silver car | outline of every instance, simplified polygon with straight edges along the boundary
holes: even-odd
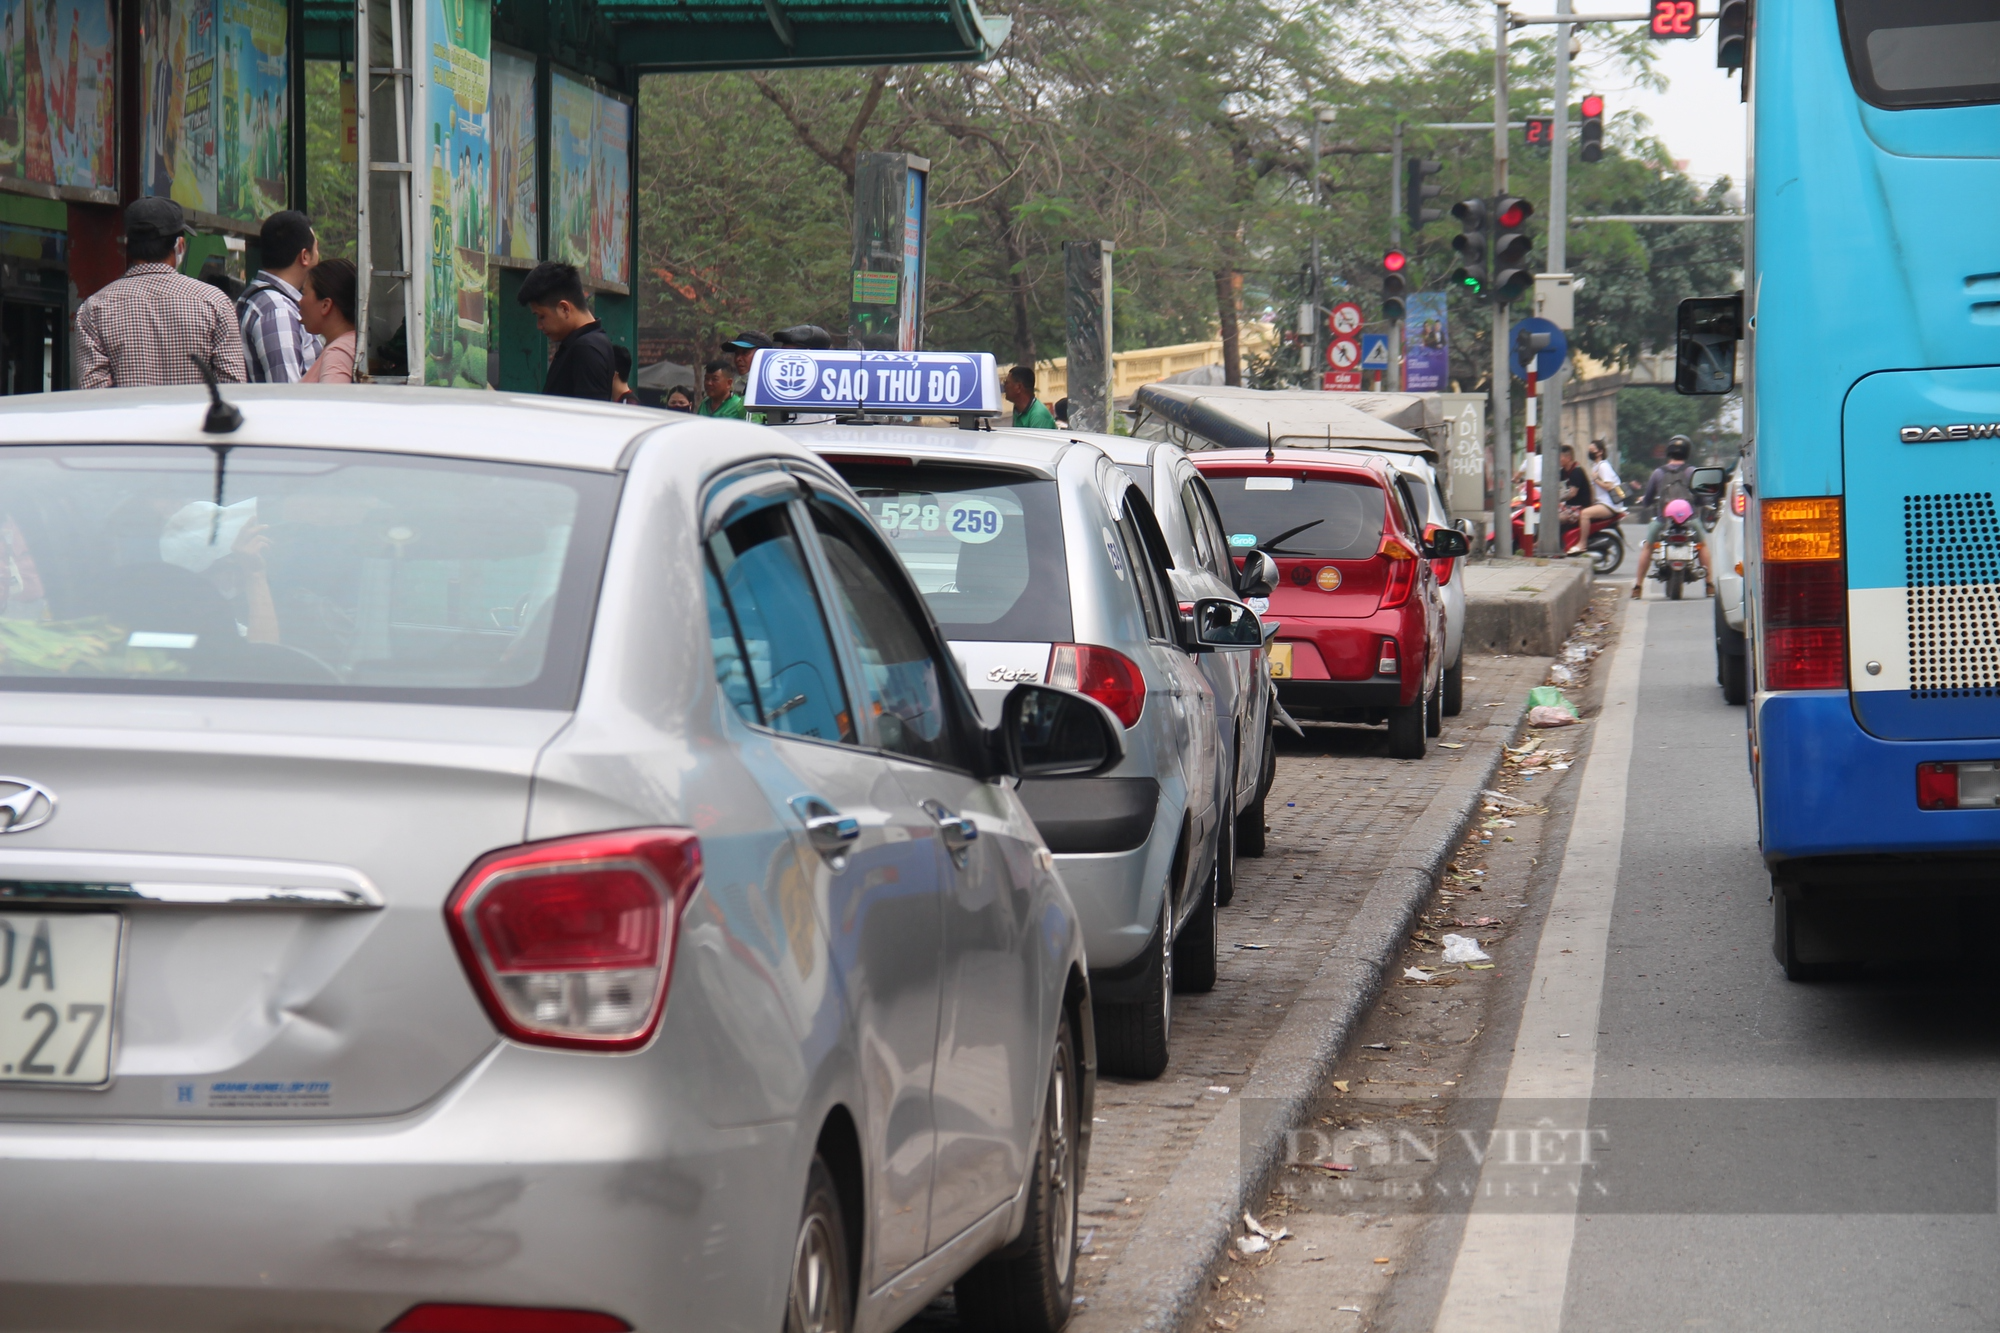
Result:
[[[1047,841],[1083,922],[1097,1023],[1099,1064],[1108,1073],[1155,1078],[1168,1063],[1173,990],[1209,991],[1216,977],[1216,895],[1230,780],[1216,692],[1198,659],[1205,650],[1182,623],[1169,576],[1173,561],[1142,488],[1096,447],[1054,432],[857,423],[789,426],[782,433],[829,458],[854,488],[912,573],[948,639],[989,724],[1015,682],[1041,680],[1073,686],[1108,706],[1125,728],[1126,759],[1108,774],[1082,782],[1023,782],[1021,795]],[[1195,610],[1228,608],[1249,628],[1257,619],[1233,599],[1204,599]]]
[[[1713,617],[1718,679],[1726,702],[1735,706],[1747,703],[1749,691],[1745,626],[1746,608],[1744,567],[1745,519],[1749,497],[1743,486],[1740,463],[1731,467],[1707,540],[1713,566],[1711,574],[1715,589]]]
[[[1169,577],[1184,607],[1203,597],[1269,596],[1269,587],[1253,586],[1233,562],[1225,530],[1207,483],[1182,449],[1170,443],[1123,436],[1070,432],[1069,437],[1094,444],[1144,487],[1175,563]],[[1226,844],[1219,856],[1219,901],[1225,905],[1233,899],[1236,855],[1263,856],[1266,848],[1264,802],[1275,773],[1276,750],[1271,733],[1274,693],[1265,652],[1261,650],[1211,653],[1200,658],[1219,702],[1218,717],[1231,780],[1233,817],[1224,830]]]
[[[1053,786],[1118,765],[1126,732],[1098,703],[1038,684],[1014,690],[985,727],[919,595],[853,495],[823,463],[769,431],[621,408],[436,390],[231,388],[243,424],[208,434],[200,392],[120,390],[8,400],[0,414],[0,959],[0,1324],[95,1331],[299,1326],[330,1330],[891,1329],[954,1280],[963,1317],[980,1326],[1055,1329],[1067,1318],[1094,1085],[1093,1028],[1079,922],[1012,778]]]

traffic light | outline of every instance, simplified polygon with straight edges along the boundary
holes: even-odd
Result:
[[[1601,96],[1593,94],[1584,97],[1581,102],[1580,145],[1580,160],[1587,163],[1598,162],[1602,157],[1603,122],[1604,101]]]
[[[1444,215],[1441,210],[1426,207],[1424,202],[1441,194],[1442,186],[1428,183],[1428,178],[1441,172],[1442,163],[1434,160],[1410,159],[1406,165],[1405,212],[1411,227],[1416,230]]]
[[[1717,67],[1728,70],[1739,70],[1746,64],[1751,18],[1751,0],[1723,0],[1719,7],[1716,25],[1717,41]]]
[[[1525,226],[1535,207],[1528,200],[1517,197],[1503,197],[1498,202],[1495,212],[1492,294],[1501,304],[1510,304],[1533,289],[1534,275],[1530,259],[1533,241]]]
[[[1488,288],[1488,254],[1490,239],[1487,201],[1479,198],[1461,200],[1449,211],[1461,224],[1461,234],[1453,238],[1452,245],[1458,256],[1458,262],[1450,280],[1463,286],[1474,297],[1485,298]]]
[[[1698,6],[1695,0],[1655,0],[1651,8],[1650,33],[1653,38],[1663,40],[1688,40],[1698,37]]]
[[[1407,256],[1399,250],[1390,250],[1384,254],[1382,262],[1384,273],[1382,282],[1383,310],[1384,319],[1390,322],[1397,322],[1404,318],[1406,285],[1404,274],[1407,264]]]

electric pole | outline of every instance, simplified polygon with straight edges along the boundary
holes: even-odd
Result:
[[[1567,115],[1569,90],[1571,25],[1557,22],[1551,137],[1550,229],[1547,250],[1547,271],[1552,274],[1566,273],[1566,246],[1568,167]],[[1559,519],[1560,487],[1557,469],[1562,435],[1562,371],[1548,378],[1545,396],[1549,420],[1540,440],[1542,488],[1537,553],[1558,558],[1563,552]],[[1573,14],[1572,0],[1557,0],[1557,15]],[[1587,508],[1592,497],[1587,491],[1578,502]]]
[[[1304,368],[1308,375],[1308,387],[1311,387],[1311,376],[1319,372],[1321,329],[1323,324],[1321,259],[1318,211],[1321,194],[1321,139],[1323,127],[1331,124],[1335,118],[1334,108],[1320,108],[1315,110],[1310,132],[1310,181],[1309,200],[1312,205],[1308,304],[1311,312],[1310,333],[1304,356]]]
[[[1394,120],[1392,135],[1392,158],[1389,195],[1390,251],[1401,251],[1402,193],[1404,189],[1403,122],[1399,116]],[[1389,326],[1389,368],[1387,389],[1391,392],[1403,392],[1401,332],[1404,324],[1399,316],[1391,319]]]
[[[1511,394],[1509,385],[1508,306],[1496,299],[1493,308],[1491,399],[1493,476],[1492,481],[1492,517],[1495,554],[1503,558],[1512,555],[1511,516],[1512,483]],[[1508,154],[1509,140],[1508,71],[1509,0],[1495,0],[1494,137],[1494,198],[1503,198],[1508,190]]]

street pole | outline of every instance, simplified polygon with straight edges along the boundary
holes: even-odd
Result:
[[[1319,329],[1322,316],[1320,305],[1320,240],[1317,214],[1320,190],[1321,152],[1321,128],[1325,111],[1316,108],[1313,117],[1310,134],[1309,224],[1311,228],[1308,292],[1307,298],[1311,311],[1311,336],[1307,343],[1304,364],[1310,388],[1312,374],[1318,369]]]
[[[1511,519],[1512,480],[1511,399],[1507,338],[1508,306],[1495,300],[1493,313],[1491,399],[1493,467],[1492,517],[1495,554],[1503,558],[1512,554]],[[1509,0],[1495,0],[1494,133],[1494,198],[1503,197],[1508,189],[1508,64]]]
[[[1555,27],[1556,46],[1552,113],[1550,207],[1547,271],[1556,274],[1566,273],[1566,245],[1568,170],[1567,109],[1569,92],[1571,24],[1558,23]],[[1546,391],[1548,427],[1542,434],[1541,532],[1556,534],[1550,546],[1538,548],[1538,553],[1559,557],[1563,554],[1559,523],[1561,488],[1556,468],[1563,434],[1561,373],[1550,376]],[[1571,0],[1557,0],[1557,14],[1573,13]],[[1587,492],[1578,498],[1580,507],[1588,507],[1592,496]]]
[[[1400,249],[1402,212],[1399,196],[1402,187],[1404,167],[1403,148],[1403,122],[1398,117],[1394,122],[1392,137],[1392,165],[1389,194],[1390,249]],[[1391,320],[1388,334],[1389,342],[1389,367],[1388,382],[1394,392],[1403,392],[1401,330],[1402,320]]]

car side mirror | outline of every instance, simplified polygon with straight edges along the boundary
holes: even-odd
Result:
[[[1694,468],[1689,480],[1689,488],[1696,497],[1705,501],[1711,501],[1720,497],[1726,482],[1726,474],[1724,469],[1713,467]]]
[[[1725,297],[1685,299],[1677,306],[1676,390],[1683,395],[1717,395],[1729,392],[1735,385],[1736,346],[1742,337],[1742,297],[1740,293]]]
[[[1125,755],[1123,727],[1107,707],[1080,693],[1047,685],[1023,683],[1013,687],[1003,702],[997,734],[1006,772],[1022,778],[1086,777],[1102,773],[1121,763]]]
[[[1274,559],[1266,552],[1253,548],[1246,553],[1242,568],[1238,571],[1236,581],[1238,595],[1244,597],[1269,597],[1279,581],[1280,574]]]
[[[1470,545],[1464,534],[1452,528],[1439,528],[1433,532],[1425,543],[1424,554],[1430,558],[1455,558],[1467,556],[1470,551]]]
[[[1245,649],[1258,647],[1263,641],[1262,625],[1254,612],[1240,602],[1221,598],[1203,598],[1193,604],[1193,651],[1204,651],[1219,649]]]

